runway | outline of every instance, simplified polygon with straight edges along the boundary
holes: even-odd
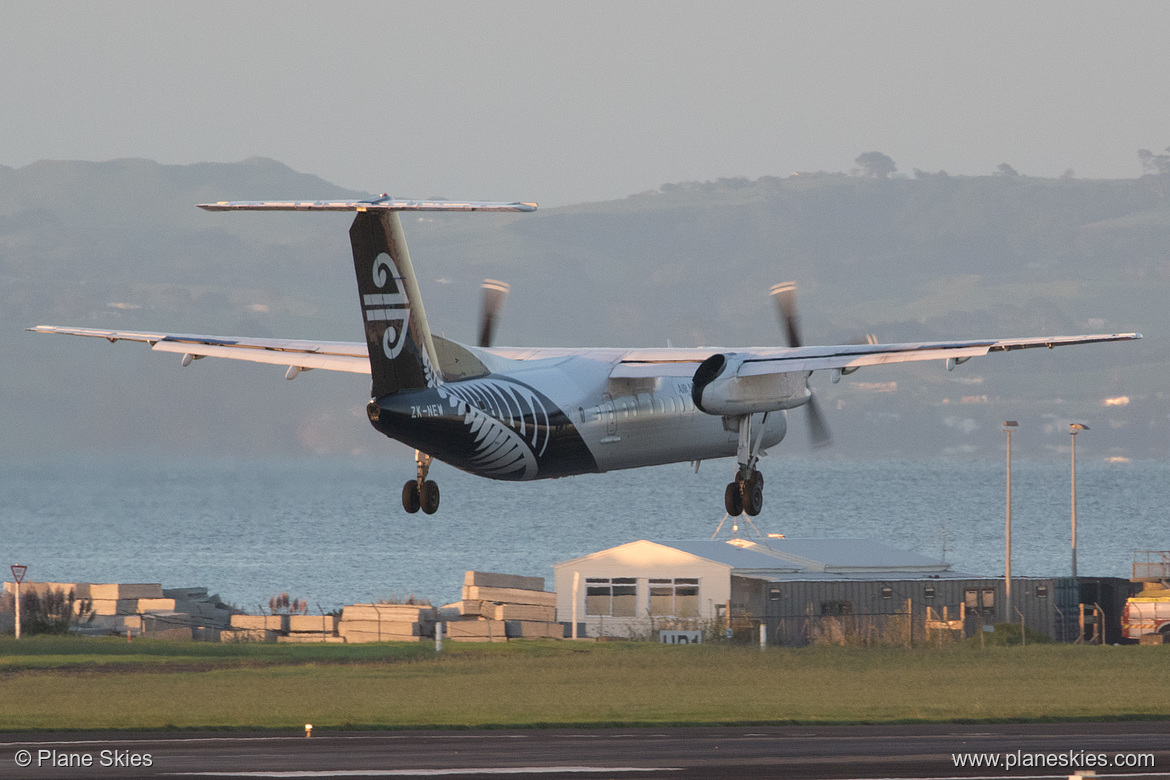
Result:
[[[0,735],[0,777],[31,778],[143,777],[409,777],[675,778],[682,780],[705,778],[978,778],[1067,777],[1079,768],[1119,777],[1170,778],[1170,722],[1111,722],[1062,724],[727,727],[443,731],[378,731],[295,733],[261,732],[39,733]]]

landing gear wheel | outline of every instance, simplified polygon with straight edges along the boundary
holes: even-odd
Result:
[[[421,494],[421,508],[427,514],[434,514],[439,507],[440,499],[440,494],[439,487],[436,482],[428,480],[424,482]]]
[[[725,508],[729,516],[736,517],[743,513],[743,500],[739,482],[730,482],[725,489]]]
[[[759,515],[762,509],[763,499],[763,480],[759,472],[755,472],[750,479],[742,483],[742,503],[746,514],[753,517]]]
[[[402,501],[404,509],[408,513],[417,513],[421,504],[417,480],[412,480],[405,483],[402,493]]]

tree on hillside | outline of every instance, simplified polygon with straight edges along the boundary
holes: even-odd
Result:
[[[887,178],[897,170],[895,162],[888,156],[880,152],[873,151],[864,153],[855,159],[855,163],[861,167],[863,175],[874,178]]]
[[[1153,154],[1150,150],[1142,149],[1137,152],[1142,169],[1143,174],[1148,174],[1163,175],[1170,174],[1170,154]],[[1165,150],[1170,153],[1170,146]]]
[[[1007,176],[1018,176],[1019,174],[1013,166],[1005,162],[1000,164],[997,168],[996,175]]]

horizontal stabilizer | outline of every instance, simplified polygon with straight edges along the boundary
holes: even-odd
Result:
[[[197,204],[201,208],[208,211],[351,211],[358,212],[383,211],[464,211],[529,212],[537,210],[536,203],[461,201],[425,201],[406,199],[394,199],[384,195],[378,198],[359,200],[285,201],[225,201],[214,203]]]

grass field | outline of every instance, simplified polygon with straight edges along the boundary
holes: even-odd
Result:
[[[447,645],[438,656],[430,644],[310,645],[241,645],[60,637],[0,639],[0,730],[45,729],[258,728],[379,728],[749,723],[1170,718],[1170,698],[1162,695],[1170,681],[1170,647],[1095,647],[1055,645],[1018,647],[850,648],[759,649],[725,645],[669,646],[655,644],[533,641],[494,645]]]

